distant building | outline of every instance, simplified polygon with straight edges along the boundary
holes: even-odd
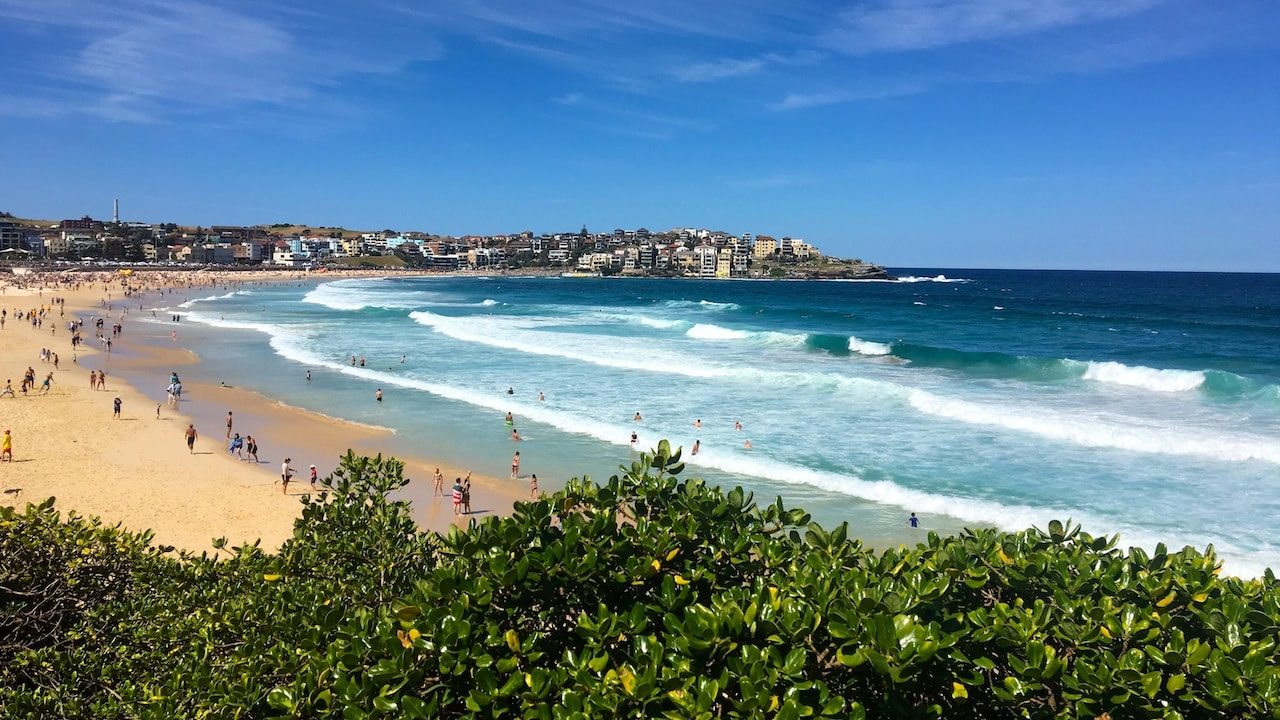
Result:
[[[0,221],[0,251],[5,250],[23,250],[25,233],[16,223],[5,221]]]
[[[99,232],[103,230],[104,224],[100,221],[96,221],[89,216],[85,216],[80,219],[68,219],[60,222],[58,229],[66,231],[84,231]]]
[[[716,260],[715,277],[721,279],[726,279],[732,276],[732,263],[733,253],[732,249],[725,247],[718,251]]]
[[[763,235],[758,235],[755,240],[753,252],[753,257],[758,260],[767,259],[776,253],[778,249],[778,243],[776,239],[772,237]]]
[[[698,277],[705,278],[712,278],[716,277],[716,273],[719,253],[715,247],[711,245],[699,245],[693,249],[693,271]]]

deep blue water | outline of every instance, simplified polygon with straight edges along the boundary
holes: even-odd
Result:
[[[914,510],[935,530],[982,523],[1015,529],[1071,516],[1096,533],[1120,532],[1129,544],[1215,544],[1234,571],[1252,574],[1280,559],[1280,275],[951,270],[898,270],[901,282],[741,282],[631,279],[445,278],[354,280],[259,288],[188,305],[188,317],[217,328],[222,342],[207,360],[253,367],[243,382],[294,404],[397,429],[401,451],[417,451],[502,476],[513,447],[502,415],[514,412],[526,466],[551,487],[570,474],[607,474],[628,458],[630,433],[646,448],[663,436],[685,447],[690,471],[808,507],[823,522],[850,520],[855,531],[880,543],[911,539],[904,517]],[[387,393],[382,406],[367,402],[375,386]],[[350,356],[365,355],[368,367],[351,367]],[[300,380],[307,367],[317,376],[310,386]]]

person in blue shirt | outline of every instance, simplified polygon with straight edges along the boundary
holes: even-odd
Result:
[[[914,512],[911,512],[909,519],[909,523],[912,528],[919,528],[919,520]]]

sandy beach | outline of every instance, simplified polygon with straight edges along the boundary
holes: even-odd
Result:
[[[61,273],[57,287],[47,278],[2,276],[0,306],[8,313],[0,335],[0,383],[11,379],[16,397],[0,397],[0,430],[12,431],[14,462],[0,463],[0,503],[19,506],[54,496],[59,510],[99,517],[105,523],[154,532],[156,543],[199,552],[212,550],[212,539],[224,536],[232,544],[260,540],[265,548],[275,549],[292,533],[292,523],[302,508],[298,496],[313,492],[306,479],[311,463],[324,478],[349,447],[359,454],[376,454],[391,431],[310,412],[206,376],[199,362],[199,349],[183,338],[172,339],[167,325],[130,321],[130,316],[160,303],[162,291],[198,297],[231,285],[299,279],[297,272],[177,273],[137,273],[126,280],[136,292],[125,301],[120,276],[103,273]],[[454,516],[449,498],[434,497],[432,475],[437,466],[450,484],[467,470],[436,463],[426,457],[403,457],[411,483],[406,492],[422,527],[439,530],[494,514],[509,514],[513,502],[525,498],[521,485],[473,474],[473,515]],[[260,448],[257,465],[228,452],[226,412],[233,412],[233,432],[254,436]],[[180,373],[184,398],[176,409],[165,400],[169,373]],[[110,338],[114,322],[124,326],[108,354],[101,346],[94,327],[98,318],[104,319],[103,333]],[[286,456],[297,476],[283,495],[278,473]],[[67,323],[77,318],[83,321],[81,347],[73,349]],[[194,423],[200,437],[190,454],[183,438],[188,423]],[[90,372],[106,371],[106,389],[90,389]],[[19,386],[28,367],[35,371],[35,387],[23,394]],[[58,354],[58,367],[41,359],[42,348]],[[37,327],[20,316],[43,309]],[[120,419],[113,418],[113,400],[121,398]],[[53,375],[47,395],[40,386],[49,372]]]

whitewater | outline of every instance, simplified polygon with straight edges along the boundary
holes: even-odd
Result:
[[[1071,518],[1095,534],[1120,533],[1122,544],[1214,545],[1232,572],[1253,576],[1280,564],[1280,307],[1273,277],[918,270],[898,272],[899,282],[727,282],[617,279],[429,278],[335,281],[217,295],[184,304],[185,317],[220,338],[220,350],[205,362],[252,363],[245,384],[292,405],[393,429],[397,448],[500,475],[512,449],[502,415],[516,414],[525,462],[549,488],[575,474],[608,475],[631,456],[630,434],[646,449],[665,437],[684,448],[690,472],[808,508],[823,523],[849,521],[854,532],[876,544],[918,541],[904,520],[910,511],[924,517],[926,529],[949,533],[976,524],[1015,529]],[[388,401],[376,408],[363,401],[375,386],[385,389]],[[369,367],[350,367],[352,354],[368,356]],[[298,382],[311,369],[315,382]]]

